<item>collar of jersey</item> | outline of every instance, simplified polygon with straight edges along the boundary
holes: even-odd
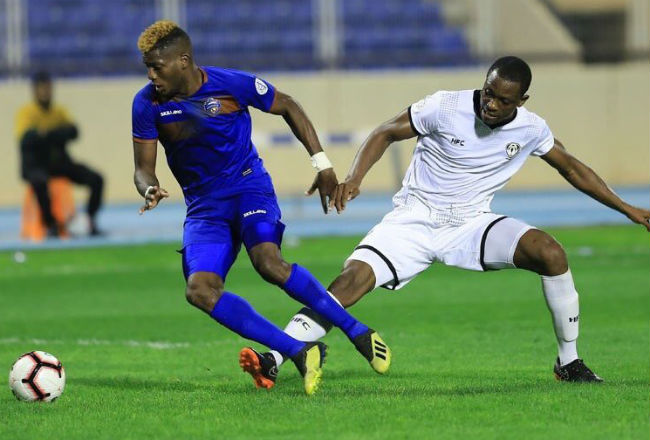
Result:
[[[482,120],[480,116],[480,90],[474,90],[473,97],[473,105],[474,111],[476,118],[480,121],[486,126],[491,129],[499,128],[515,120],[517,116],[517,108],[514,112],[512,118],[503,121],[497,124],[491,125]]]
[[[176,102],[184,100],[190,99],[195,96],[201,91],[203,87],[208,81],[208,75],[206,71],[205,71],[203,67],[199,66],[199,70],[202,76],[202,82],[200,87],[191,95],[181,98],[174,98],[170,99],[170,101],[174,101]]]

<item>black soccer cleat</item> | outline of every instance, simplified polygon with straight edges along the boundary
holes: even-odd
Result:
[[[392,356],[390,348],[384,342],[376,331],[369,329],[368,331],[354,338],[352,341],[356,348],[367,360],[375,371],[380,374],[386,373],[390,367]]]
[[[311,395],[316,392],[320,384],[322,376],[322,366],[325,362],[327,347],[323,342],[308,342],[300,352],[291,358],[302,376],[303,376],[304,388],[307,395]]]
[[[582,359],[577,359],[566,365],[562,366],[560,364],[559,358],[557,358],[554,367],[554,375],[558,381],[575,382],[594,382],[596,383],[603,382],[603,379],[590,370],[584,363]]]
[[[249,373],[252,377],[257,388],[262,388],[269,389],[274,386],[277,378],[278,370],[275,359],[271,353],[266,353],[262,354],[250,347],[245,347],[240,351],[239,358],[239,363],[244,372]]]

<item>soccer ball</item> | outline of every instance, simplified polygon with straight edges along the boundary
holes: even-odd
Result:
[[[54,355],[41,351],[32,351],[19,357],[12,366],[9,375],[9,385],[16,398],[23,401],[40,401],[51,402],[58,398],[62,393],[65,386],[65,371],[60,361]]]

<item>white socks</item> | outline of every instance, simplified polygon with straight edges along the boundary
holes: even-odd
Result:
[[[551,313],[558,345],[558,350],[560,361],[560,365],[565,365],[578,358],[576,341],[579,333],[579,305],[578,294],[575,288],[570,269],[566,273],[556,276],[541,276],[543,290],[547,305]]]
[[[290,320],[284,330],[288,335],[300,341],[309,342],[315,341],[321,339],[332,328],[331,324],[315,312],[307,308],[303,308]],[[270,352],[274,357],[278,367],[285,361],[284,357],[277,351],[271,350]],[[328,294],[340,305],[340,301],[328,291]]]

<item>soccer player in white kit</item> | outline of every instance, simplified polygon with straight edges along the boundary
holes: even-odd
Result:
[[[570,154],[554,136],[544,120],[524,107],[532,76],[528,64],[515,56],[499,58],[489,69],[482,90],[439,91],[417,102],[373,131],[358,151],[346,180],[338,186],[334,205],[339,212],[345,209],[346,203],[359,195],[362,179],[392,142],[418,137],[417,144],[401,189],[393,198],[394,208],[365,237],[346,261],[341,273],[327,289],[347,308],[376,287],[399,289],[435,262],[467,269],[481,271],[515,268],[530,270],[540,275],[543,293],[552,316],[559,351],[553,370],[558,380],[577,382],[602,382],[601,378],[591,371],[578,356],[576,344],[579,321],[579,301],[565,252],[559,243],[548,234],[519,220],[490,212],[490,203],[496,191],[502,188],[531,155],[540,157],[559,172],[574,187],[650,230],[650,211],[629,205],[617,196],[595,172]],[[310,309],[303,308],[289,323],[285,331],[296,339],[310,341],[323,337],[332,325]],[[272,352],[260,354],[260,375],[275,375],[282,358]]]

